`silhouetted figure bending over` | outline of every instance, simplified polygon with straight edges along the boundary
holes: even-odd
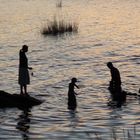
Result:
[[[22,48],[19,53],[19,73],[18,82],[20,86],[20,94],[24,94],[27,95],[27,84],[30,84],[30,80],[29,73],[28,69],[33,69],[30,67],[28,67],[28,59],[26,55],[26,52],[28,52],[28,46],[27,45],[23,45]]]
[[[112,62],[108,62],[107,65],[107,66],[110,70],[111,74],[111,79],[110,83],[109,88],[110,91],[121,92],[121,79],[119,70],[113,66]]]
[[[76,78],[72,78],[71,81],[71,83],[69,83],[68,98],[68,109],[75,110],[77,106],[76,97],[77,94],[74,90],[75,86],[76,88],[80,88],[75,84],[77,81],[77,79]]]

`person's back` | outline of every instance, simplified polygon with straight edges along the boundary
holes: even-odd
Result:
[[[110,71],[111,71],[111,77],[112,77],[111,81],[113,81],[115,85],[121,85],[121,80],[120,73],[118,69],[114,67],[112,67]]]
[[[28,68],[28,60],[26,56],[24,51],[21,49],[19,53],[19,59],[20,57],[19,62],[19,67],[22,68]]]
[[[121,79],[119,70],[113,66],[112,62],[108,62],[107,65],[110,70],[111,74],[111,78],[110,85],[109,89],[112,90],[118,91],[121,92]]]
[[[69,83],[69,85],[68,96],[75,96],[75,95],[74,92],[75,94],[74,89],[74,85],[76,84],[72,83]]]

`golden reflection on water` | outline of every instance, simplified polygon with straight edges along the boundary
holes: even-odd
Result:
[[[54,132],[58,136],[64,135],[63,132],[70,132],[73,130],[72,134],[77,131],[91,130],[96,132],[100,131],[101,132],[108,131],[112,126],[121,127],[127,127],[127,124],[139,123],[139,105],[138,100],[134,99],[128,100],[127,105],[118,111],[109,108],[107,105],[109,94],[107,88],[110,77],[110,73],[106,66],[106,62],[113,61],[115,66],[118,67],[121,73],[123,84],[123,88],[132,91],[137,92],[139,87],[139,80],[140,70],[139,72],[140,30],[139,14],[140,12],[139,1],[104,0],[84,1],[79,0],[75,1],[64,1],[62,9],[57,9],[54,1],[50,1],[42,0],[42,2],[36,0],[8,1],[0,0],[1,3],[0,8],[0,36],[1,40],[0,45],[0,68],[1,82],[0,84],[2,88],[13,93],[19,93],[19,85],[17,84],[18,66],[18,57],[19,50],[23,44],[27,44],[30,46],[28,55],[30,64],[34,69],[35,76],[31,78],[31,85],[29,86],[29,90],[32,95],[43,95],[44,104],[36,108],[33,108],[32,114],[33,116],[30,124],[31,138],[36,136],[40,138],[48,136],[55,139]],[[79,23],[79,30],[78,34],[53,37],[44,37],[40,35],[40,30],[44,24],[54,17],[55,14],[64,17],[64,19],[75,20]],[[77,90],[78,111],[74,114],[70,114],[67,110],[67,96],[68,84],[73,76],[77,77],[80,82],[76,84],[84,85],[81,89]],[[7,126],[8,131],[10,132],[10,126]],[[65,134],[68,138],[71,134]],[[79,138],[78,136],[73,139]]]

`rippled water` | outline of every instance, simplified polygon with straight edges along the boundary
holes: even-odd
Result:
[[[15,108],[11,109],[0,109],[0,139],[5,140],[39,139],[63,140],[96,139],[111,140],[113,134],[115,133],[119,139],[126,137],[130,133],[131,137],[135,137],[135,139],[139,139],[140,133],[140,118],[139,99],[132,97],[128,97],[126,105],[119,109],[113,109],[107,106],[108,99],[110,95],[107,89],[108,83],[110,79],[110,74],[105,62],[112,61],[116,67],[120,69],[123,85],[123,89],[130,92],[138,92],[140,77],[140,21],[140,0],[68,0],[70,1],[63,0],[61,8],[56,7],[58,0],[0,0],[0,76],[1,81],[0,83],[1,89],[11,93],[19,93],[19,85],[17,84],[18,72],[18,52],[22,45],[26,44],[30,46],[28,54],[29,64],[33,67],[34,77],[31,78],[31,84],[28,88],[29,94],[45,101],[39,106],[34,107],[28,112],[24,112]],[[43,37],[40,33],[41,29],[46,25],[48,21],[52,20],[54,16],[65,19],[67,21],[76,21],[79,25],[79,30],[77,34],[67,34],[60,36],[51,36]],[[75,113],[67,111],[67,96],[68,84],[73,76],[78,78],[81,88],[75,91],[79,94],[77,97],[78,107]]]

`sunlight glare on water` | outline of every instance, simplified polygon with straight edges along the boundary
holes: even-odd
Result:
[[[63,0],[61,8],[56,6],[58,2],[57,0],[11,0],[13,1],[0,0],[0,39],[0,73],[1,81],[0,83],[1,89],[10,93],[19,93],[18,76],[18,68],[19,50],[23,44],[29,45],[29,51],[27,54],[29,61],[29,65],[33,67],[34,76],[31,79],[31,83],[28,88],[29,94],[44,101],[41,105],[32,108],[30,112],[25,116],[24,112],[15,108],[11,109],[0,109],[0,139],[10,140],[35,139],[67,140],[94,139],[111,140],[113,134],[115,133],[120,139],[127,135],[129,130],[131,136],[139,140],[140,120],[139,99],[132,97],[128,97],[125,105],[121,108],[113,109],[107,106],[110,95],[107,89],[110,78],[110,73],[106,65],[107,61],[112,61],[116,67],[120,70],[122,81],[122,86],[124,90],[131,92],[138,93],[140,77],[140,24],[139,20],[140,6],[140,1],[136,0],[69,0],[70,1]],[[43,27],[55,17],[65,20],[78,23],[78,33],[70,34],[66,34],[59,36],[42,36],[40,32]],[[67,110],[67,98],[68,84],[72,77],[77,77],[79,82],[77,83],[81,88],[75,90],[79,94],[77,97],[78,107],[76,112],[74,113]],[[26,131],[23,130],[22,127],[26,127]]]

